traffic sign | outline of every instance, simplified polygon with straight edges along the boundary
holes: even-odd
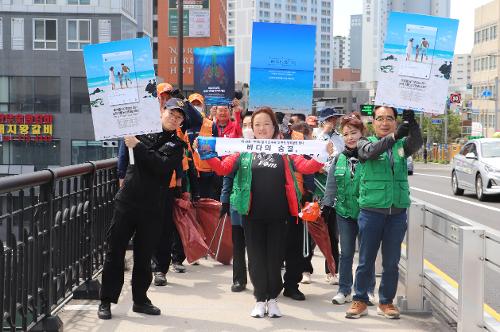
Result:
[[[432,124],[442,124],[442,119],[432,119]]]
[[[460,103],[461,101],[461,94],[459,93],[453,93],[451,94],[449,99],[451,103]]]

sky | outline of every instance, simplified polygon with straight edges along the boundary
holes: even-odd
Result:
[[[492,0],[451,0],[451,9],[450,18],[454,18],[460,20],[457,38],[457,44],[455,48],[455,53],[469,53],[473,46],[474,14],[474,9],[491,1]],[[348,36],[350,23],[350,15],[362,14],[362,6],[363,0],[334,0],[334,27],[333,31],[334,35]],[[417,0],[408,0],[411,1],[419,1]]]

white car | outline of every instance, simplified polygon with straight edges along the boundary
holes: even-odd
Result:
[[[487,195],[500,194],[500,139],[497,138],[481,139],[472,140],[466,143],[458,154],[453,158],[451,180],[452,190],[455,195],[462,195],[465,190],[470,190],[476,193],[477,198],[481,201],[485,200]]]

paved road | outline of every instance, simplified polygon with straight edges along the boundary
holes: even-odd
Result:
[[[416,163],[414,175],[410,177],[411,194],[414,197],[484,225],[500,232],[500,196],[490,197],[487,202],[481,202],[476,199],[474,193],[466,191],[463,196],[454,196],[451,190],[451,166],[432,164],[420,164]],[[428,260],[455,280],[458,280],[458,248],[450,244],[447,244],[431,235],[427,231],[425,239],[425,256]],[[500,313],[500,287],[499,283],[500,273],[487,269],[485,279],[485,300],[493,309]]]

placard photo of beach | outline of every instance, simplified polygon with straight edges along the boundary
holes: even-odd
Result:
[[[134,68],[133,53],[132,51],[124,51],[120,52],[108,53],[102,55],[103,63],[104,67],[103,70],[108,72],[109,82],[107,93],[109,104],[113,106],[116,105],[131,103],[139,101],[138,91],[137,90],[138,86]]]
[[[458,26],[458,20],[425,15],[391,12],[389,18],[384,49],[380,62],[377,90],[375,101],[376,104],[431,113],[443,114],[445,109],[449,82],[454,53],[456,37]]]

